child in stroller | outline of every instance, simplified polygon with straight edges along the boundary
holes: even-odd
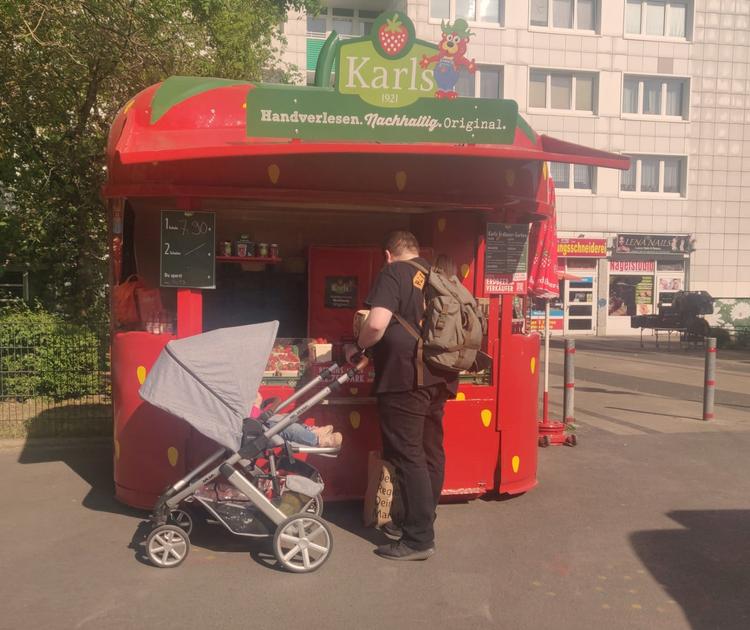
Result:
[[[317,426],[310,426],[300,423],[294,423],[279,433],[285,440],[306,446],[317,446],[331,448],[340,448],[343,441],[343,437],[341,433],[333,431],[333,425]],[[252,419],[256,419],[260,417],[264,401],[260,393],[258,393],[249,417]],[[279,421],[272,417],[267,423],[269,427],[274,425]]]

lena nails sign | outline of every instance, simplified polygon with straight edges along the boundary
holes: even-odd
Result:
[[[404,13],[393,11],[382,14],[375,22],[369,36],[342,41],[333,32],[321,50],[316,71],[316,87],[257,85],[247,95],[247,135],[258,138],[297,138],[319,140],[333,139],[394,142],[398,143],[431,142],[483,144],[508,144],[513,142],[517,117],[517,104],[512,100],[459,98],[456,87],[461,76],[475,74],[477,64],[466,56],[472,33],[463,19],[441,24],[442,36],[438,45],[416,39],[413,23]]]

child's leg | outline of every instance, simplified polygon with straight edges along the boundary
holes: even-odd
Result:
[[[294,423],[280,433],[285,440],[308,446],[318,446],[318,436],[306,427],[306,426],[299,423]]]

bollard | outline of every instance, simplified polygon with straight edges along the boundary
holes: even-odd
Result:
[[[574,369],[575,347],[575,341],[571,339],[565,339],[565,346],[564,377],[564,384],[563,419],[564,423],[573,423],[575,418],[574,407],[575,372]]]
[[[703,420],[707,421],[715,418],[714,409],[716,365],[716,338],[708,337],[706,341],[705,371],[703,409]]]

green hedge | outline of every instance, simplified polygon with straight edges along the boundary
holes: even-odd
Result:
[[[12,398],[20,400],[41,396],[62,400],[104,393],[102,336],[84,327],[65,322],[58,316],[44,311],[31,309],[15,310],[0,312],[0,392],[5,400]]]

